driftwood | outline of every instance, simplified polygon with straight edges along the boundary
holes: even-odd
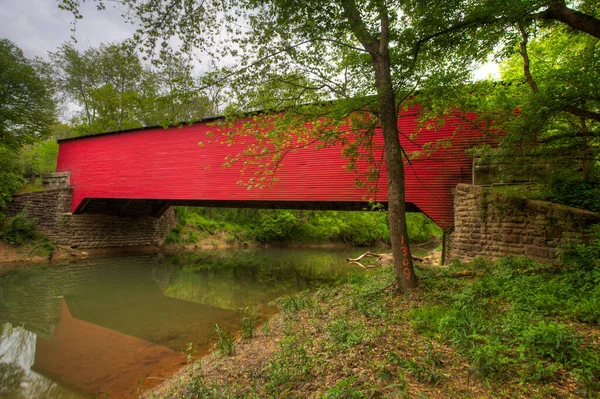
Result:
[[[349,264],[355,264],[365,269],[370,269],[379,267],[381,265],[370,265],[366,266],[357,261],[349,261]]]
[[[347,258],[347,262],[357,262],[365,257],[375,257],[379,259],[380,259],[386,255],[387,254],[381,254],[369,252],[367,252],[354,259],[352,258]],[[412,255],[412,259],[420,262],[424,261],[424,258]]]
[[[347,258],[347,262],[351,264],[356,264],[365,269],[369,269],[376,268],[384,264],[392,263],[390,254],[380,254],[371,252],[367,252],[356,258]],[[366,266],[358,261],[366,257],[373,257],[377,258],[377,265],[368,265]],[[412,256],[413,260],[423,262],[425,258],[414,256]]]
[[[347,258],[347,261],[350,262],[357,262],[365,257],[376,257],[380,260],[383,256],[383,254],[379,254],[370,252],[367,252],[354,259],[351,258]]]

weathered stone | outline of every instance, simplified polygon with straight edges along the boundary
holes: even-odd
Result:
[[[504,256],[527,256],[541,261],[550,262],[555,260],[557,247],[562,240],[569,240],[575,242],[587,242],[590,238],[585,234],[590,225],[600,223],[600,214],[541,201],[525,200],[509,200],[488,188],[463,184],[459,184],[455,192],[455,230],[450,236],[447,260],[455,259],[470,260],[477,256],[492,258]]]
[[[6,215],[11,217],[21,212],[26,213],[29,217],[37,219],[37,226],[38,230],[60,245],[82,248],[95,248],[162,245],[166,236],[176,223],[177,219],[173,209],[169,208],[162,216],[157,218],[150,216],[118,216],[106,214],[70,214],[72,189],[68,188],[61,188],[32,193],[14,195],[14,199],[5,210]],[[137,213],[143,214],[141,210]]]

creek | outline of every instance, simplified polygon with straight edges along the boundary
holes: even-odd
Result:
[[[359,256],[366,248],[289,249],[271,249],[221,250],[89,259],[15,269],[0,274],[0,397],[9,399],[34,398],[65,399],[102,397],[113,398],[132,397],[170,377],[186,364],[187,356],[185,349],[192,345],[195,357],[207,354],[214,342],[215,324],[233,334],[239,329],[241,307],[259,309],[259,319],[264,320],[277,310],[271,302],[280,297],[334,282],[351,272],[363,271],[358,266],[346,265],[345,258]]]

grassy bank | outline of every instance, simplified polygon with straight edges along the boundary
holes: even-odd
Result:
[[[176,207],[179,220],[178,224],[167,237],[166,244],[193,245],[200,243],[217,245],[223,243],[230,245],[250,244],[303,245],[330,243],[343,243],[355,246],[370,246],[380,243],[389,243],[389,230],[386,212],[301,211],[213,208]],[[416,242],[428,242],[441,235],[441,229],[423,214],[410,212],[407,216],[409,237]]]
[[[367,398],[376,397],[415,398],[596,398],[600,393],[600,264],[600,240],[593,246],[564,249],[564,266],[547,266],[524,259],[502,259],[492,262],[477,260],[468,264],[455,263],[447,268],[418,268],[421,287],[410,294],[398,295],[390,290],[394,276],[389,266],[369,274],[355,274],[337,286],[278,300],[281,315],[259,330],[246,331],[246,336],[257,335],[232,356],[222,354],[191,369],[177,382],[150,397],[187,398],[309,398]],[[223,334],[215,342],[222,343]]]

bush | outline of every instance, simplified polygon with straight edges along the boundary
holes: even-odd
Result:
[[[561,246],[557,251],[558,257],[561,262],[562,263],[584,271],[591,271],[600,265],[600,225],[593,226],[591,233],[596,237],[588,244],[575,244],[568,241]]]
[[[577,177],[572,175],[560,174],[554,176],[545,184],[545,196],[547,200],[568,206],[585,209],[595,212],[600,212],[600,184],[597,182],[584,181],[581,177]]]
[[[2,231],[2,237],[7,242],[14,245],[19,245],[32,240],[36,239],[36,231],[35,231],[37,219],[28,218],[26,214],[22,213],[18,213],[15,217],[8,219]]]
[[[277,242],[282,242],[290,240],[293,236],[292,234],[297,224],[297,219],[290,211],[283,211],[275,215],[267,217],[261,221],[261,222],[254,232],[254,236],[260,243]]]
[[[437,225],[423,213],[407,213],[406,216],[408,235],[411,241],[420,242],[429,242],[435,237],[441,237],[442,233],[442,229]]]

